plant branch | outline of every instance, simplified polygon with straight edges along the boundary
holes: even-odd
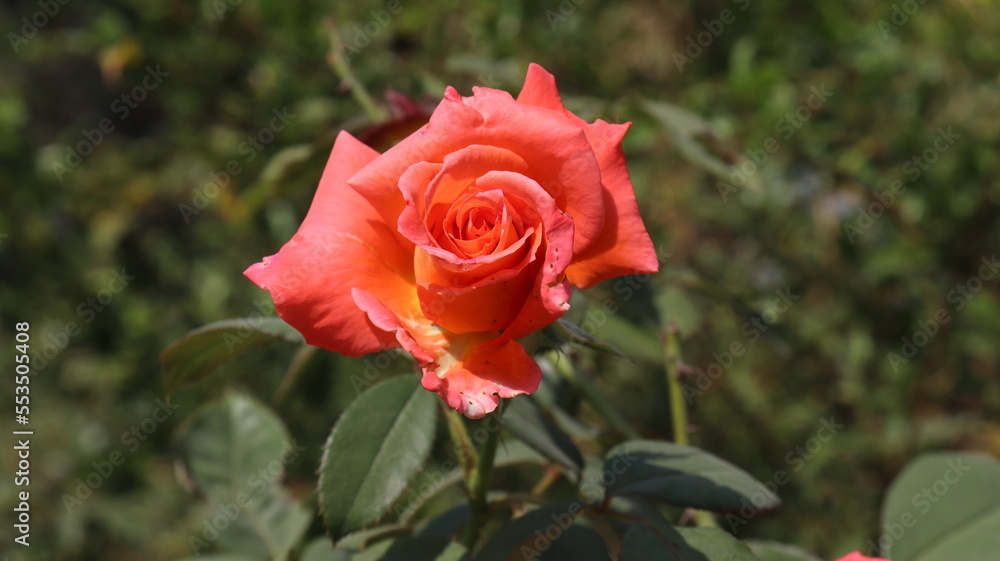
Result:
[[[469,501],[470,511],[469,520],[465,529],[462,542],[471,554],[478,540],[481,529],[485,523],[488,513],[488,506],[487,495],[501,430],[497,429],[487,431],[487,437],[478,454],[478,459],[469,479],[468,484],[470,495]],[[505,401],[501,400],[500,406],[494,411],[488,415],[494,418],[498,427],[501,421]]]

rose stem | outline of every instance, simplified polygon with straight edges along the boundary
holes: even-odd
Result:
[[[469,505],[470,509],[469,520],[465,528],[462,541],[471,555],[478,540],[480,531],[486,520],[488,511],[487,494],[499,438],[500,429],[488,430],[486,439],[479,452],[476,464],[472,471],[468,484],[470,494]],[[505,403],[503,399],[497,409],[489,414],[495,423],[488,426],[499,427]]]
[[[671,324],[665,329],[665,365],[670,398],[670,403],[673,437],[675,443],[682,445],[688,445],[688,414],[681,383],[680,364],[681,360],[677,338],[677,327]]]
[[[444,400],[438,400],[446,419],[447,427],[455,448],[463,474],[464,479],[468,483],[471,479],[472,472],[477,462],[477,453],[465,424],[465,417],[447,405]]]
[[[680,368],[681,358],[676,326],[670,323],[665,330],[665,365],[670,398],[673,437],[676,444],[687,446],[689,442],[688,435],[688,422],[687,405],[683,393]],[[692,516],[696,526],[703,527],[718,527],[714,517],[710,512],[688,509],[684,516]]]

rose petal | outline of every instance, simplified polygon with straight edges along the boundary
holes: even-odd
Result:
[[[601,281],[623,275],[654,273],[659,270],[657,255],[639,211],[620,142],[630,124],[616,125],[599,120],[585,128],[601,168],[605,205],[603,234],[593,244],[581,252],[576,253],[567,273],[571,283],[582,288],[588,288]]]
[[[571,284],[587,289],[600,281],[617,276],[658,272],[658,263],[655,250],[641,218],[621,147],[621,141],[630,124],[617,125],[598,120],[592,125],[565,109],[558,91],[554,76],[533,62],[529,67],[522,90],[516,101],[561,112],[584,130],[600,165],[605,209],[602,232],[593,245],[583,248],[577,247],[573,262],[567,271]]]
[[[483,177],[477,184],[487,188],[494,182],[502,183],[511,200],[521,200],[525,205],[522,213],[533,212],[538,215],[543,225],[545,242],[543,255],[536,255],[540,268],[532,271],[534,282],[533,290],[520,306],[516,317],[506,328],[502,337],[497,340],[495,344],[502,344],[509,340],[521,337],[551,324],[568,310],[571,289],[564,274],[573,257],[574,232],[575,222],[556,207],[553,199],[533,181],[515,174],[500,172],[493,172]]]
[[[480,418],[495,410],[501,398],[509,398],[522,393],[533,393],[538,387],[542,374],[537,362],[528,354],[520,343],[511,340],[500,346],[483,346],[484,339],[483,334],[471,334],[458,337],[449,342],[449,362],[436,370],[425,368],[422,379],[423,386],[430,391],[436,391],[448,405],[469,418]]]
[[[393,334],[401,347],[412,355],[423,366],[438,367],[434,357],[429,350],[435,350],[443,347],[446,343],[439,330],[435,330],[427,322],[409,321],[406,326],[401,318],[374,295],[362,289],[352,288],[351,293],[352,299],[374,325],[385,332]]]
[[[517,98],[518,102],[537,106],[561,112],[567,112],[563,104],[556,84],[555,77],[538,64],[530,63],[528,69],[522,89]]]
[[[473,97],[463,97],[449,87],[442,102],[435,111],[428,125],[383,154],[375,164],[366,167],[349,179],[349,184],[369,200],[380,213],[386,223],[395,224],[399,218],[405,203],[387,192],[387,187],[395,187],[398,179],[409,167],[419,162],[441,163],[448,155],[473,145],[485,145],[504,149],[514,153],[528,164],[528,174],[556,199],[557,205],[575,220],[574,244],[579,251],[592,244],[604,228],[604,199],[599,166],[583,130],[562,113],[516,101],[506,92],[485,88],[475,88]]]
[[[501,345],[484,345],[496,336],[497,332],[476,333],[461,335],[446,333],[425,322],[403,320],[370,293],[360,289],[353,289],[353,298],[374,324],[394,335],[402,347],[413,355],[422,368],[422,386],[431,391],[435,391],[454,409],[471,418],[479,418],[496,409],[500,398],[508,398],[523,393],[533,393],[542,379],[539,366],[518,341],[510,341]]]
[[[412,253],[400,246],[394,233],[382,223],[378,214],[367,201],[347,185],[345,180],[379,155],[343,131],[337,138],[308,214],[296,234],[279,252],[248,268],[244,275],[270,293],[279,316],[302,333],[308,343],[351,356],[359,356],[397,345],[391,335],[373,325],[355,303],[350,292],[352,286],[363,286],[395,309],[419,313],[415,287],[412,280]]]

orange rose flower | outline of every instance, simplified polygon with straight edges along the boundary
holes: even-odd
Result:
[[[517,100],[504,91],[475,87],[473,97],[462,97],[450,86],[427,124],[381,155],[343,131],[338,137],[309,212],[295,236],[274,255],[250,267],[244,274],[272,295],[278,315],[302,333],[308,343],[354,357],[398,346],[411,353],[423,368],[422,386],[438,393],[453,408],[473,419],[494,411],[500,399],[537,390],[541,370],[517,339],[551,324],[569,308],[571,285],[586,288],[613,276],[657,272],[658,265],[653,246],[640,216],[620,143],[628,127],[598,120],[590,125],[564,108],[552,75],[533,63]]]

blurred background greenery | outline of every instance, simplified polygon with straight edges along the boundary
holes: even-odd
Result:
[[[338,414],[357,395],[348,378],[364,364],[321,352],[287,395],[276,395],[291,348],[263,349],[173,396],[178,411],[157,414],[164,392],[158,352],[189,330],[218,319],[251,315],[269,300],[240,273],[291,237],[307,208],[336,130],[365,128],[364,113],[327,61],[331,24],[340,34],[358,81],[379,101],[389,89],[434,102],[448,83],[468,95],[475,84],[518,91],[529,61],[554,72],[567,105],[585,118],[634,122],[625,147],[644,218],[663,256],[663,273],[631,287],[610,281],[578,297],[570,317],[639,359],[637,364],[583,353],[581,359],[644,436],[669,439],[670,425],[659,333],[676,325],[689,376],[694,442],[770,482],[779,469],[790,474],[778,491],[786,506],[736,529],[740,538],[763,537],[796,543],[825,556],[861,548],[876,535],[883,490],[908,459],[924,449],[972,449],[1000,455],[1000,290],[983,265],[1000,252],[1000,10],[989,0],[794,3],[790,1],[612,2],[595,1],[289,2],[251,0],[60,2],[5,1],[0,21],[9,43],[0,50],[0,234],[2,356],[12,356],[15,322],[30,321],[37,374],[32,380],[32,547],[25,550],[0,536],[13,559],[174,559],[187,556],[209,508],[183,490],[175,474],[171,435],[192,411],[233,384],[275,406],[307,452],[288,467],[292,492],[309,498],[323,439]],[[14,505],[14,455],[3,452],[0,504]],[[845,425],[828,443],[809,448],[824,419]],[[107,476],[94,477],[117,451],[123,459]],[[599,311],[609,299],[622,309],[608,316]],[[729,165],[742,166],[747,177],[731,177]],[[934,145],[944,130],[958,137]],[[9,376],[0,395],[14,395]],[[746,352],[726,358],[734,343]]]

